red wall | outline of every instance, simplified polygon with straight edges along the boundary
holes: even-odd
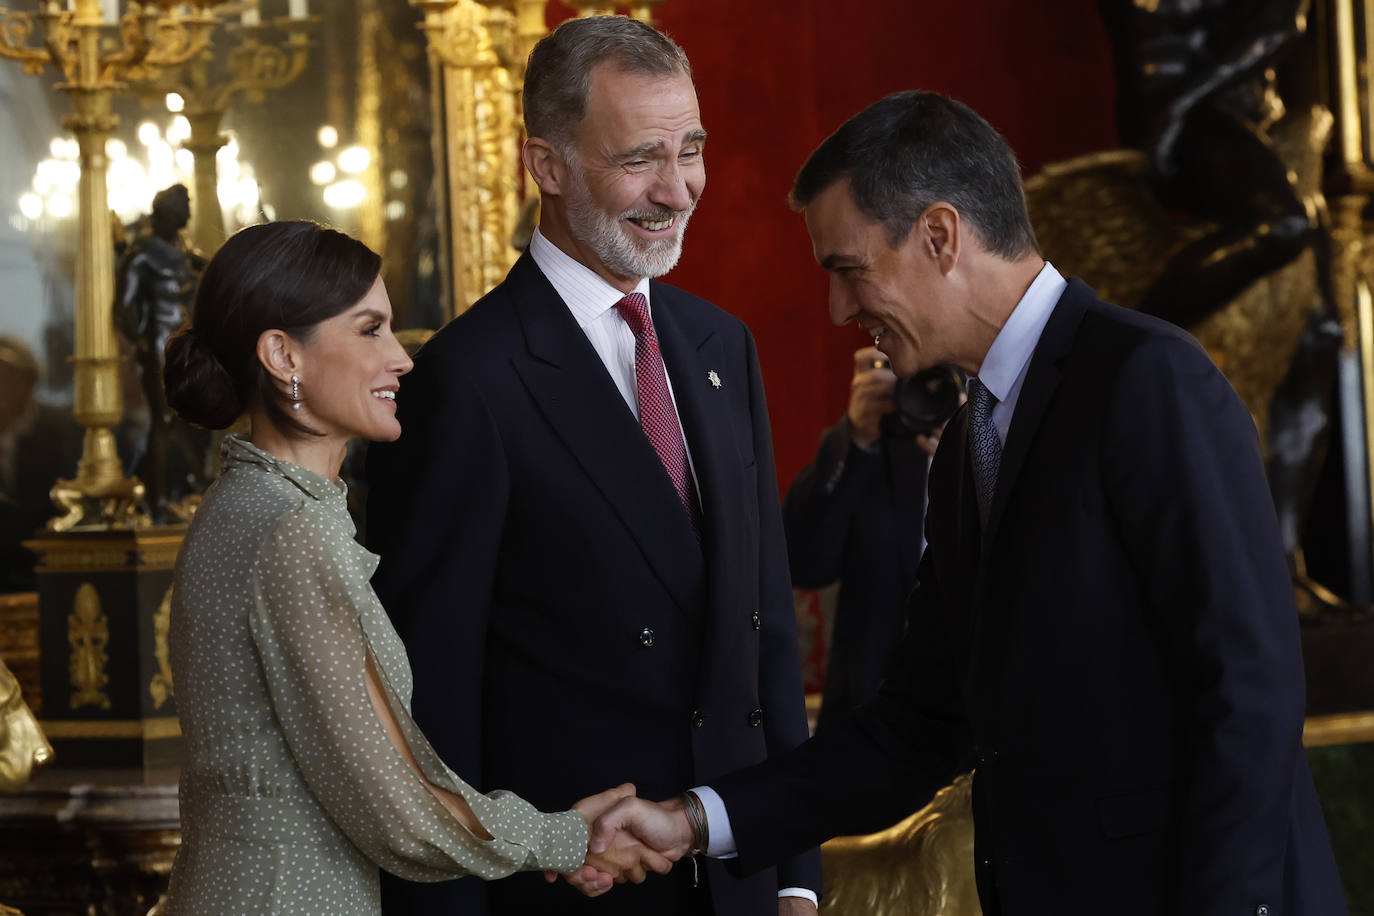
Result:
[[[803,222],[784,203],[792,179],[808,153],[846,118],[877,98],[900,89],[923,88],[944,92],[973,106],[1007,137],[1029,176],[1049,162],[1115,145],[1114,94],[1110,49],[1093,0],[1060,0],[1044,5],[1015,0],[962,0],[956,3],[922,3],[915,0],[851,0],[839,4],[770,0],[664,0],[658,11],[661,27],[679,42],[692,60],[704,125],[709,133],[706,192],[690,227],[681,265],[665,279],[713,301],[747,321],[757,338],[772,417],[780,485],[784,488],[812,456],[821,430],[838,419],[846,406],[853,350],[866,342],[856,327],[833,328],[826,315],[826,279],[814,262]],[[567,17],[551,12],[551,24]]]

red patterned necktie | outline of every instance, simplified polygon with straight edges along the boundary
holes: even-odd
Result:
[[[616,309],[635,335],[635,369],[640,423],[649,441],[658,455],[673,484],[694,531],[700,535],[700,507],[695,484],[689,465],[680,422],[668,388],[665,368],[654,329],[651,325],[646,297],[638,292],[627,295],[616,304]]]

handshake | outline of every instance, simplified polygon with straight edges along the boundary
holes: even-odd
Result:
[[[573,807],[587,822],[589,829],[589,848],[584,864],[576,871],[565,876],[568,882],[589,897],[599,896],[616,884],[628,882],[642,883],[650,871],[665,875],[685,854],[705,852],[706,838],[705,816],[694,796],[680,796],[658,803],[635,797],[635,786],[627,783],[579,801]],[[545,872],[548,881],[557,880],[557,873]]]

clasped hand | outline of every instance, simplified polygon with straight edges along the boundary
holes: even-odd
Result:
[[[650,871],[665,875],[690,848],[690,827],[684,844],[670,841],[666,825],[670,819],[669,807],[659,813],[660,806],[635,797],[635,785],[627,783],[579,801],[573,807],[587,822],[589,829],[589,849],[584,865],[564,878],[588,897],[600,896],[614,885],[627,882],[642,883]],[[548,881],[557,880],[557,873],[545,872]],[[682,801],[675,800],[680,811]],[[663,803],[670,807],[675,802]]]

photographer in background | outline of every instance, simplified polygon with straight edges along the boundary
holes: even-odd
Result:
[[[906,598],[916,583],[916,571],[922,550],[927,468],[945,421],[963,399],[963,376],[948,367],[937,367],[900,382],[879,350],[869,347],[856,351],[847,415],[823,434],[815,460],[796,476],[782,507],[794,588],[820,588],[840,581],[818,728],[876,694],[890,655],[903,636]]]

